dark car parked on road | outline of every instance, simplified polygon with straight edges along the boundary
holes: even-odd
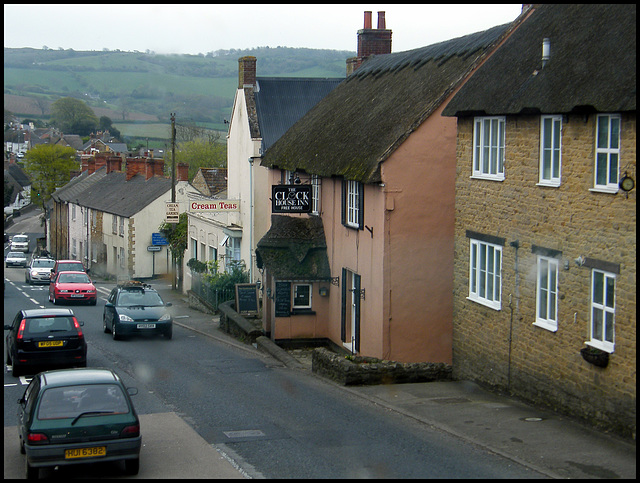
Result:
[[[126,335],[157,333],[163,334],[166,339],[172,339],[172,317],[166,308],[173,304],[164,302],[157,291],[147,284],[136,282],[127,282],[118,285],[111,292],[105,304],[103,319],[103,328],[105,333],[111,332],[113,339],[117,340]]]
[[[35,376],[18,402],[18,429],[21,454],[26,454],[26,475],[27,479],[38,478],[40,468],[67,465],[124,460],[126,473],[134,475],[138,473],[141,442],[140,423],[130,396],[137,393],[136,388],[126,388],[121,378],[110,369],[94,368],[85,368],[42,372]]]
[[[81,327],[83,323],[78,321],[72,310],[61,307],[61,309],[38,309],[20,310],[14,318],[11,325],[4,325],[4,329],[9,331],[6,337],[6,364],[12,366],[12,374],[15,378],[25,371],[31,371],[35,368],[50,368],[60,366],[86,366],[87,347]]]

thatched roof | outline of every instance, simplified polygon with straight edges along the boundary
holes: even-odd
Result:
[[[425,121],[506,31],[509,25],[503,25],[478,33],[405,52],[373,56],[314,107],[269,148],[262,160],[262,166],[301,171],[326,177],[335,175],[367,183],[380,182],[380,165],[421,123]]]
[[[304,217],[295,217],[283,215],[272,215],[271,228],[258,243],[256,251],[258,268],[266,267],[274,278],[281,280],[330,280],[330,268],[327,254],[325,237],[321,218],[316,216]]]
[[[564,4],[536,5],[530,17],[526,19],[461,89],[444,110],[444,115],[480,115],[589,112],[619,112],[636,110],[636,4],[592,4],[586,5]],[[544,37],[550,39],[550,59],[542,69],[542,45]]]

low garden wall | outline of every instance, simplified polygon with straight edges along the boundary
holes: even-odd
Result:
[[[312,372],[335,381],[343,385],[365,385],[411,383],[452,380],[452,368],[449,364],[424,362],[416,363],[403,363],[359,356],[348,356],[340,355],[323,348],[316,348],[312,355]]]

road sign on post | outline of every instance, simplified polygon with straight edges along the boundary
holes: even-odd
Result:
[[[165,223],[179,223],[179,203],[166,202],[166,214]]]

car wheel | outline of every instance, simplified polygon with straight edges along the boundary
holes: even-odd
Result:
[[[25,457],[25,473],[26,479],[38,479],[39,477],[39,468],[31,466],[28,461],[28,458]]]
[[[137,475],[139,471],[139,458],[134,458],[136,459],[129,459],[125,460],[125,472],[129,475]]]
[[[14,377],[18,377],[21,375],[21,371],[17,364],[13,360],[12,369],[12,376]]]
[[[22,454],[26,454],[26,451],[24,445],[24,440],[23,442],[22,437],[20,437],[20,453]]]
[[[166,339],[171,340],[172,338],[172,327],[170,327],[166,332],[165,330],[164,336]]]
[[[119,340],[120,338],[120,337],[116,332],[116,327],[117,325],[114,320],[111,330],[113,340]]]
[[[108,333],[110,332],[107,327],[106,320],[106,319],[103,315],[103,329],[104,333]]]
[[[97,299],[96,299],[89,301],[89,305],[95,306],[97,303]]]

